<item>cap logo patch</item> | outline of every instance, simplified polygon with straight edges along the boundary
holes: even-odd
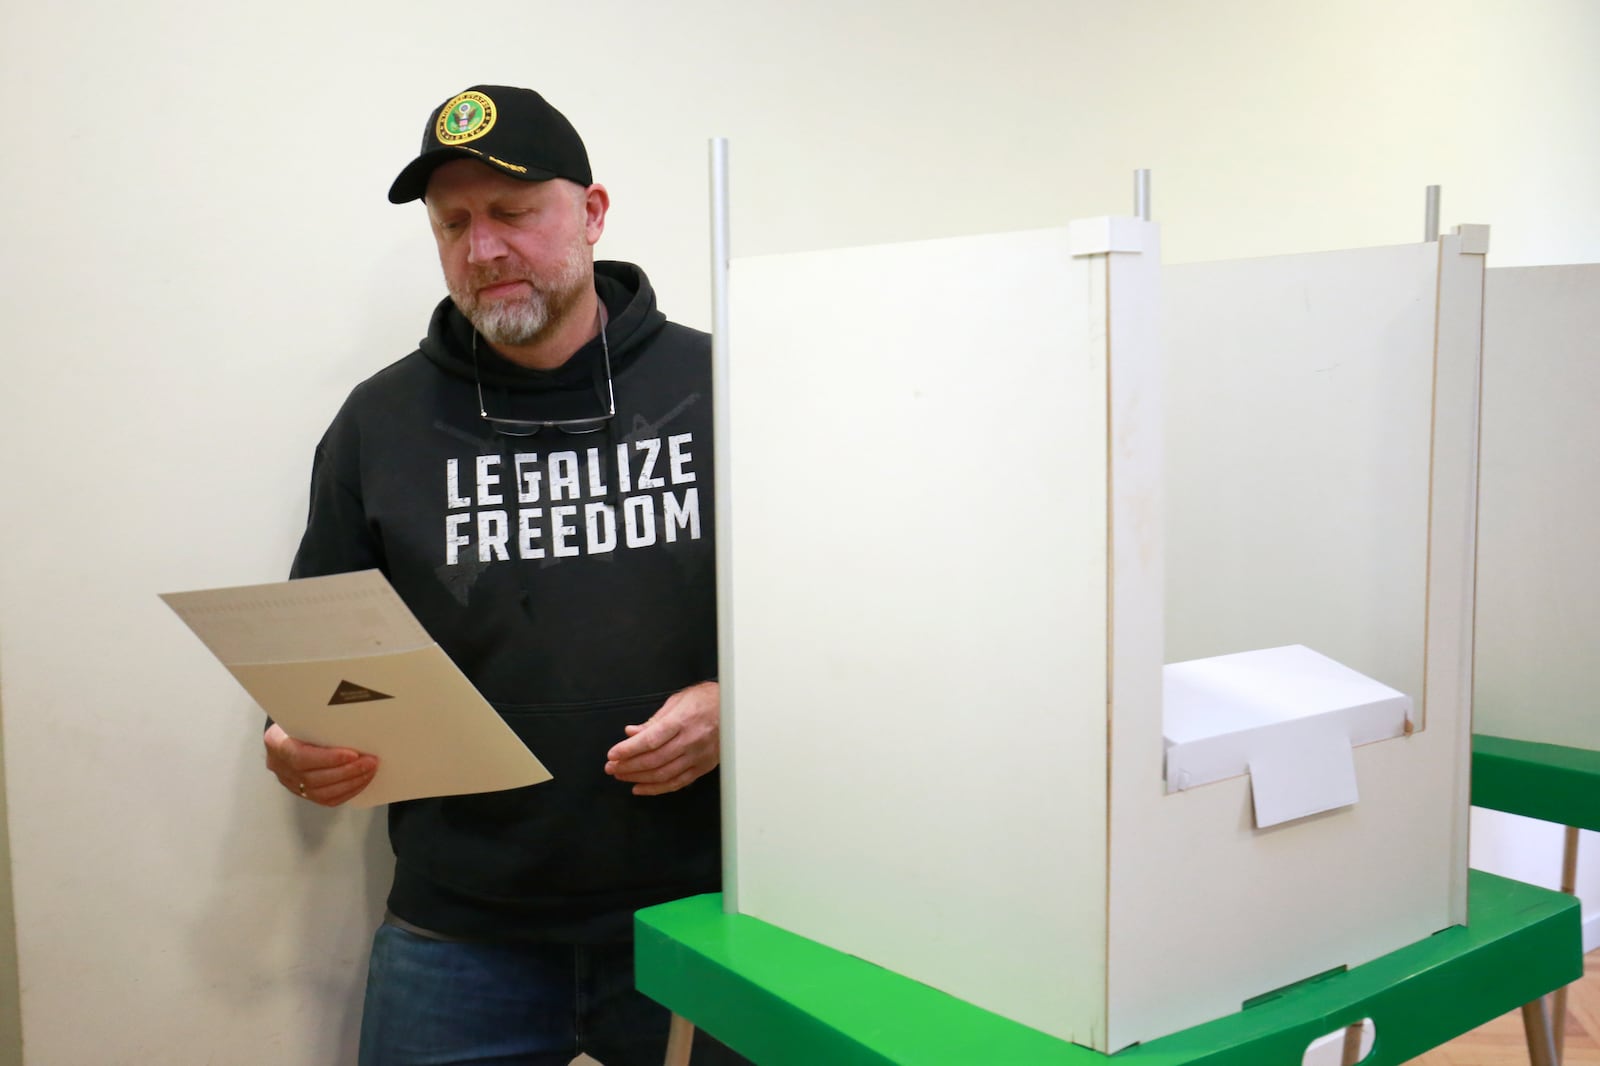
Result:
[[[466,91],[453,98],[443,106],[439,114],[435,130],[437,141],[447,145],[456,145],[482,137],[492,129],[497,118],[495,104],[486,94],[474,91]]]

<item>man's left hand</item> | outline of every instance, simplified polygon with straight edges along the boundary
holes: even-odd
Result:
[[[633,795],[659,795],[680,790],[717,766],[720,758],[720,688],[716,682],[704,682],[672,694],[647,722],[625,726],[626,738],[608,751],[604,772],[634,785]]]

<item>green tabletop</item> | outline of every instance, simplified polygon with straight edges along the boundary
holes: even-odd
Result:
[[[1600,830],[1600,752],[1483,735],[1473,735],[1471,803],[1480,806],[1590,830]]]
[[[1109,1057],[1052,1038],[871,964],[746,916],[723,914],[720,894],[693,897],[644,910],[636,915],[637,985],[642,991],[764,1066],[1090,1066]],[[1573,897],[1472,870],[1469,884],[1469,926],[1451,928],[1354,969],[1303,983],[1224,1018],[1123,1051],[1108,1059],[1142,1066],[1201,1064],[1208,1066],[1297,1066],[1312,1040],[1365,1018],[1373,1018],[1378,1038],[1364,1066],[1394,1066],[1581,976],[1579,902]]]

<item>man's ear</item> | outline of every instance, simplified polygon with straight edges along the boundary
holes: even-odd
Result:
[[[593,183],[584,192],[584,206],[586,239],[591,246],[597,243],[604,231],[605,221],[609,206],[609,194],[603,185]]]

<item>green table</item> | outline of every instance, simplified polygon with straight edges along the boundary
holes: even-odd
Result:
[[[1472,778],[1471,801],[1473,805],[1566,825],[1561,881],[1562,891],[1575,892],[1579,844],[1578,829],[1600,830],[1600,752],[1571,747],[1475,734],[1472,739]],[[1563,1048],[1567,1015],[1565,987],[1554,994],[1551,1004],[1553,1057],[1559,1060]]]
[[[1473,735],[1471,804],[1585,829],[1600,830],[1600,752],[1482,735]]]
[[[1110,1061],[1141,1066],[1297,1066],[1312,1040],[1370,1017],[1376,1025],[1377,1041],[1364,1066],[1394,1066],[1575,979],[1581,974],[1579,904],[1573,897],[1473,870],[1469,882],[1469,926],[1451,928],[1349,971],[1303,983],[1224,1018],[1107,1056],[1045,1036],[931,988],[752,918],[723,914],[720,894],[698,896],[643,910],[636,915],[637,985],[648,995],[763,1066],[1082,1066]]]

